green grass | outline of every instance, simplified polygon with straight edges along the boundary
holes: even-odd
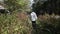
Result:
[[[24,18],[24,17],[21,18],[20,16],[20,20],[19,17],[17,16],[17,13],[14,12],[13,14],[10,15],[0,14],[0,34],[31,34],[31,32],[36,31],[32,29],[32,24],[30,20],[29,17],[26,18],[24,19],[21,19]],[[37,19],[36,24],[37,24],[37,27],[38,28],[36,33],[40,33],[42,27],[44,29],[46,27],[46,24],[50,24],[53,25],[54,28],[58,29],[58,27],[60,27],[59,25],[60,25],[60,18],[56,19],[53,17],[48,16],[48,17],[44,17],[48,15],[46,15],[42,17],[40,17]],[[23,13],[25,17],[25,13]],[[46,33],[46,32],[43,32],[43,33]],[[23,15],[22,15],[23,16]],[[47,32],[48,33],[48,32]]]
[[[16,14],[7,15],[1,14],[0,17],[0,34],[31,34],[31,26],[29,22],[28,23],[28,19],[23,22],[16,16]]]

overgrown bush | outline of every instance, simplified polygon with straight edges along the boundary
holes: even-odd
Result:
[[[10,15],[1,14],[0,17],[0,34],[31,34],[31,26],[29,22],[28,23],[28,19],[23,22],[18,18],[17,14],[14,14],[14,13]]]
[[[37,30],[38,34],[60,34],[60,25],[59,27],[60,21],[60,16],[59,18],[55,18],[56,14],[54,17],[48,16],[47,18],[46,15],[44,16],[40,17],[42,16],[38,17],[40,18],[37,22]],[[43,20],[43,18],[44,18],[44,19]]]

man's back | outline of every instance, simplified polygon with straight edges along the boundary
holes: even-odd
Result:
[[[31,15],[31,20],[34,21],[37,19],[37,16],[35,12],[32,12]]]

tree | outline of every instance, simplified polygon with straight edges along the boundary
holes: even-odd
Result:
[[[28,4],[30,2],[26,0],[4,0],[5,5],[6,4],[5,8],[6,7],[10,10],[12,11],[25,8]]]

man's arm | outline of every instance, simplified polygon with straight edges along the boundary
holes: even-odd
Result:
[[[35,17],[37,21],[37,16],[35,12]]]

